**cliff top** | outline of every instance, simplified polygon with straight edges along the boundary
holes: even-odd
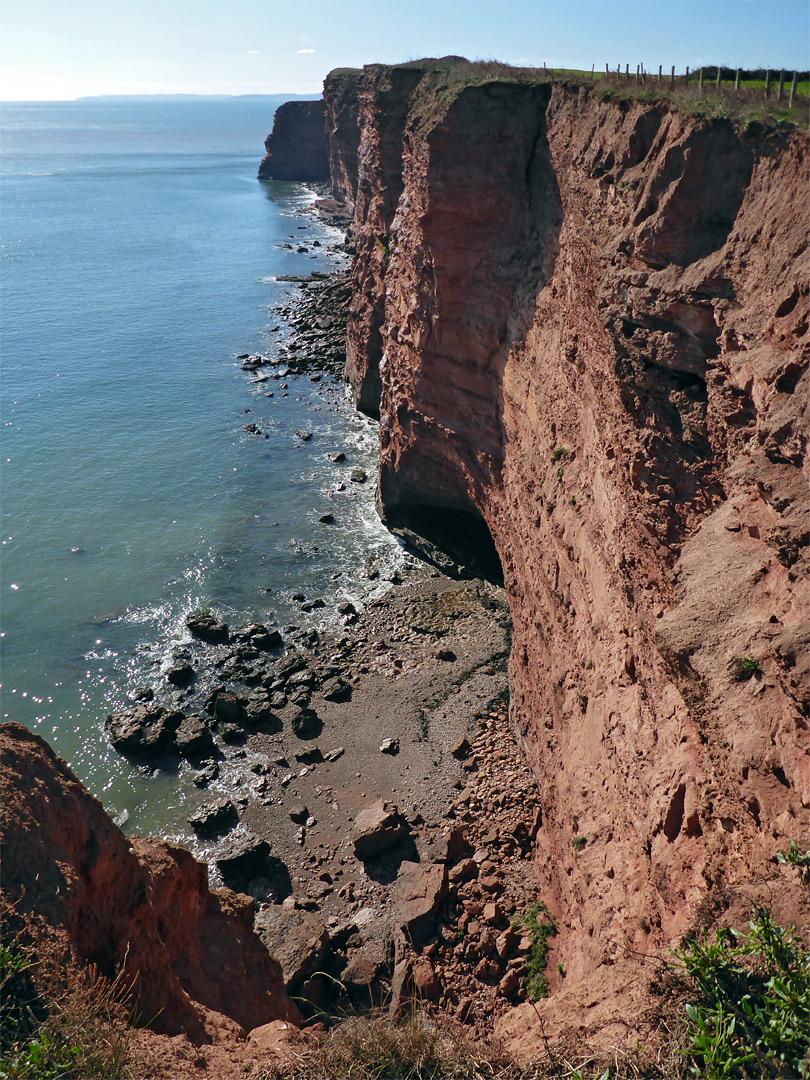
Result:
[[[751,125],[769,129],[807,126],[810,115],[810,71],[798,72],[795,96],[790,91],[793,73],[767,72],[763,70],[740,70],[738,86],[736,68],[720,68],[721,83],[717,84],[718,68],[697,69],[690,74],[673,77],[665,73],[633,72],[628,73],[522,67],[510,65],[493,59],[470,61],[460,56],[450,55],[440,58],[424,58],[395,65],[369,64],[361,68],[337,68],[326,79],[356,77],[370,71],[423,71],[426,77],[424,90],[449,104],[465,87],[495,82],[529,84],[560,83],[589,90],[605,100],[613,100],[620,105],[637,101],[651,106],[663,104],[699,119],[729,119],[739,127]],[[779,93],[780,73],[784,78],[783,91]]]

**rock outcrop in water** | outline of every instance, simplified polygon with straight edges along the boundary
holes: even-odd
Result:
[[[807,581],[810,545],[806,458],[810,291],[806,133],[737,131],[729,120],[697,120],[661,103],[607,100],[581,87],[492,79],[441,62],[333,73],[324,83],[334,194],[354,204],[356,245],[347,370],[360,408],[381,418],[380,512],[389,525],[407,527],[466,561],[471,546],[502,571],[512,610],[511,715],[533,767],[544,806],[535,862],[539,892],[558,916],[558,959],[567,974],[565,1008],[575,1011],[594,986],[605,999],[627,985],[632,955],[665,949],[698,920],[712,917],[772,871],[776,850],[810,829]]]
[[[0,726],[3,816],[2,835],[3,895],[5,909],[48,933],[57,933],[80,964],[93,964],[111,980],[121,972],[124,985],[132,988],[133,1002],[141,1019],[155,1031],[170,1035],[185,1034],[194,1042],[207,1043],[223,1028],[247,1031],[275,1020],[300,1021],[299,1011],[285,991],[281,969],[253,931],[254,900],[226,889],[209,890],[206,868],[177,844],[151,839],[126,838],[103,809],[41,738],[14,722]]]
[[[259,179],[293,180],[300,181],[324,181],[330,179],[324,125],[324,104],[322,100],[314,101],[291,101],[283,104],[276,110],[273,129],[265,141],[266,155],[261,161],[258,174]]]

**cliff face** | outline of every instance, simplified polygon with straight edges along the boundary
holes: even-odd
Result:
[[[806,459],[810,294],[806,208],[808,141],[804,134],[738,134],[728,121],[698,121],[660,105],[606,101],[575,87],[492,82],[460,88],[427,73],[415,88],[376,68],[353,80],[360,103],[355,265],[349,370],[361,406],[381,419],[380,509],[384,519],[456,545],[494,540],[512,610],[511,713],[535,772],[545,811],[535,853],[539,891],[558,914],[558,959],[572,982],[626,966],[628,955],[665,948],[707,910],[717,914],[743,887],[772,875],[775,850],[810,829],[810,793],[807,588],[809,530]]]
[[[79,962],[94,964],[109,979],[124,971],[124,986],[131,986],[138,1013],[154,1030],[171,1035],[183,1033],[198,1044],[214,1038],[224,1016],[248,1030],[277,1019],[300,1020],[298,1009],[286,993],[280,967],[253,932],[253,899],[227,890],[208,890],[207,869],[177,844],[147,839],[128,840],[44,741],[20,725],[8,722],[0,727],[3,814],[2,847],[4,901],[20,916],[34,919],[62,937]]]
[[[266,155],[261,161],[258,174],[258,179],[270,179],[304,181],[324,181],[329,179],[329,165],[325,132],[325,114],[323,100],[315,101],[292,101],[284,103],[276,110],[273,129],[265,141]]]

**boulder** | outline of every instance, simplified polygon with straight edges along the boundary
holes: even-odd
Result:
[[[171,684],[183,688],[188,686],[195,680],[195,669],[189,664],[184,662],[176,665],[169,668],[166,673],[167,681]]]
[[[200,717],[194,716],[186,716],[178,727],[175,737],[176,747],[180,754],[188,760],[194,762],[210,757],[214,753],[215,745],[211,731]]]
[[[393,898],[401,928],[413,944],[418,947],[426,943],[435,931],[438,913],[448,891],[448,875],[446,865],[436,863],[426,867],[415,864],[405,863],[393,887]]]
[[[217,721],[221,723],[242,724],[245,718],[245,709],[241,700],[233,691],[220,690],[213,699],[213,714]]]
[[[322,724],[316,712],[309,708],[301,708],[293,718],[291,725],[293,733],[300,739],[316,738],[320,733],[322,729]]]
[[[278,899],[283,899],[290,894],[292,887],[289,871],[283,861],[270,855],[270,843],[252,834],[244,834],[230,838],[215,856],[216,865],[226,885],[238,891],[247,891],[252,882],[263,882]]]
[[[410,837],[410,831],[407,823],[394,804],[381,801],[360,812],[356,818],[353,833],[353,840],[355,855],[364,862],[383,854]]]
[[[290,993],[297,993],[311,976],[322,967],[329,942],[329,937],[326,925],[318,914],[277,904],[265,908],[256,915],[254,925],[256,932],[271,954],[276,957],[281,965],[285,986]]]
[[[229,798],[223,797],[204,804],[192,815],[188,819],[192,827],[197,834],[203,836],[212,835],[226,830],[238,824],[238,814],[236,808]]]
[[[208,644],[227,644],[229,637],[229,632],[227,624],[219,621],[208,610],[200,610],[189,615],[186,620],[186,625],[192,636]]]
[[[125,756],[147,759],[161,755],[173,747],[175,734],[184,718],[183,713],[145,703],[138,703],[130,708],[107,717],[105,724],[110,740],[117,751]]]

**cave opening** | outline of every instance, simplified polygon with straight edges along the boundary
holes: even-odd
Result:
[[[479,577],[502,588],[504,581],[502,563],[486,521],[476,511],[432,505],[401,504],[385,513],[387,527],[403,541],[407,549],[452,577],[459,578]]]

